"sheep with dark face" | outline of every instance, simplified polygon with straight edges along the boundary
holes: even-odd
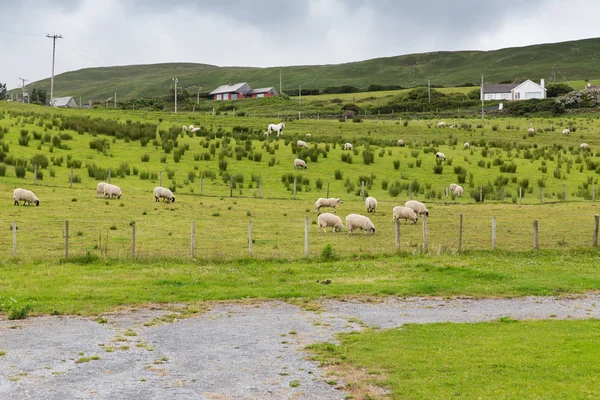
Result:
[[[436,156],[436,161],[446,161],[446,157],[443,152],[438,152],[434,155]]]
[[[428,216],[429,214],[428,210],[424,204],[418,201],[414,200],[410,200],[405,203],[406,207],[410,208],[418,215],[424,215]]]
[[[167,200],[171,202],[175,202],[175,198],[171,190],[167,188],[161,187],[159,186],[154,189],[154,197],[156,202],[158,202],[162,197],[163,201]]]
[[[39,200],[32,191],[20,188],[18,188],[13,191],[13,195],[14,205],[19,205],[19,201],[23,201],[23,205],[27,202],[29,206],[32,203],[36,204],[36,206],[39,206],[40,202]]]
[[[111,198],[115,197],[118,199],[120,199],[122,195],[122,191],[121,190],[118,186],[106,183],[104,187],[104,197],[107,198]]]
[[[416,224],[418,220],[418,215],[411,208],[403,206],[397,206],[393,208],[393,219],[394,221],[404,219],[404,220],[413,222],[413,224]]]
[[[318,224],[319,232],[322,228],[325,233],[327,227],[332,227],[332,232],[339,231],[341,232],[343,230],[343,226],[342,221],[340,217],[334,214],[330,213],[323,213],[318,216]]]
[[[375,234],[375,229],[374,225],[371,220],[367,217],[362,215],[356,214],[349,214],[346,218],[346,229],[348,230],[349,234],[353,234],[353,231],[356,229],[362,230],[365,235],[368,232]]]
[[[294,168],[297,169],[307,169],[307,165],[305,161],[301,159],[295,159],[294,162]]]

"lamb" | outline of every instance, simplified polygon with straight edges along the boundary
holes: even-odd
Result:
[[[437,160],[446,161],[446,155],[445,157],[444,153],[438,152],[434,155],[436,156],[436,162]]]
[[[98,195],[104,195],[104,186],[107,184],[104,182],[99,182],[97,185],[96,197],[97,199]]]
[[[589,147],[587,143],[581,143],[580,145],[580,149],[587,150],[589,149]]]
[[[454,191],[458,185],[454,183],[453,183],[449,185],[449,190],[453,192],[454,192]]]
[[[462,186],[457,185],[455,189],[453,191],[456,196],[461,197],[462,197],[463,193],[464,190]]]
[[[333,209],[336,214],[337,212],[337,205],[339,204],[343,204],[343,200],[340,198],[318,198],[318,199],[315,203],[315,211],[318,215],[320,212],[320,208],[324,207],[328,207]]]
[[[410,208],[418,215],[423,215],[423,214],[427,216],[429,215],[428,210],[423,203],[420,202],[415,200],[410,200],[405,203],[406,207]]]
[[[397,142],[397,145],[400,147],[404,147],[404,141],[401,139],[400,138]]]
[[[470,144],[467,142],[465,142],[464,145],[464,149],[470,149]]]
[[[352,148],[353,148],[351,143],[345,143],[343,146],[343,150],[352,150]]]
[[[531,127],[529,128],[528,129],[528,134],[530,135],[534,135],[535,133],[535,129]]]
[[[188,128],[189,130],[193,130],[194,129],[194,125],[190,125]]]
[[[171,190],[167,188],[161,187],[159,186],[154,189],[154,197],[156,202],[158,202],[161,197],[164,201],[168,200],[171,202],[175,202],[175,198]]]
[[[562,132],[563,135],[569,135],[571,131],[569,130],[571,129],[564,129]]]
[[[443,122],[438,122],[436,126],[438,128],[444,128],[446,127],[446,123],[442,121]]]
[[[120,187],[110,184],[106,183],[104,187],[104,197],[112,198],[113,196],[119,199],[121,198],[122,194]]]
[[[397,206],[393,208],[393,221],[403,219],[407,221],[411,221],[415,224],[416,224],[418,220],[418,216],[414,211],[413,209],[403,206]]]
[[[312,135],[309,133],[307,133],[306,136],[308,138],[310,138]]]
[[[23,200],[23,206],[26,202],[29,205],[34,202],[38,207],[40,203],[39,200],[32,191],[20,188],[16,188],[13,192],[14,205],[19,205],[19,201]]]
[[[188,127],[184,125],[183,127],[182,125],[182,131],[187,131],[188,129]]]
[[[365,216],[357,214],[350,214],[346,216],[346,229],[348,230],[349,234],[353,234],[353,231],[356,229],[362,230],[365,235],[368,230],[371,234],[375,234],[375,228],[373,224],[369,218]]]
[[[301,159],[295,159],[294,162],[294,168],[300,168],[307,169],[307,165],[305,161]]]
[[[298,140],[297,143],[297,147],[302,147],[308,149],[308,147],[307,143],[301,140]]]
[[[342,221],[340,217],[331,213],[323,213],[318,216],[318,226],[319,232],[322,227],[325,233],[327,227],[332,227],[332,232],[335,233],[336,229],[341,232],[343,229],[343,225]]]
[[[365,205],[367,209],[368,213],[374,212],[372,213],[374,213],[377,207],[377,200],[373,197],[367,197],[365,200]]]

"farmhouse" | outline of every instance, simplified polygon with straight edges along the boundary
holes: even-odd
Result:
[[[64,97],[54,98],[53,102],[52,102],[51,106],[58,108],[75,108],[79,107],[73,96],[68,96],[70,97]]]
[[[221,85],[208,94],[215,100],[234,100],[246,98],[269,97],[278,95],[278,92],[272,87],[253,89],[245,82],[233,84],[231,81],[226,85]]]
[[[546,92],[544,80],[542,78],[539,85],[529,79],[520,84],[505,84],[483,85],[481,92],[481,100],[516,100],[539,99],[546,98]]]

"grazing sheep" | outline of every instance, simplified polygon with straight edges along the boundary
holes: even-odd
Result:
[[[18,188],[13,191],[13,195],[14,205],[19,205],[19,201],[23,200],[23,206],[27,202],[29,206],[32,203],[36,204],[36,206],[39,206],[40,202],[39,200],[32,191],[20,188]]]
[[[194,129],[194,125],[190,125],[188,128],[188,130],[193,130]]]
[[[423,214],[427,216],[429,215],[428,210],[423,203],[420,202],[415,200],[410,200],[405,203],[406,207],[410,208],[418,215],[423,215]]]
[[[104,186],[107,184],[104,182],[100,182],[97,184],[96,199],[99,195],[103,196],[104,194]]]
[[[122,194],[120,187],[110,184],[106,183],[104,187],[104,197],[112,198],[113,196],[119,199],[121,198]]]
[[[171,190],[167,188],[161,187],[159,186],[154,189],[154,197],[156,202],[158,202],[161,197],[164,201],[168,200],[171,202],[175,202],[175,198]]]
[[[365,200],[365,205],[367,209],[368,213],[375,212],[377,207],[377,200],[373,197],[367,197]]]
[[[278,124],[269,124],[267,130],[267,132],[272,133],[274,130],[277,134],[277,136],[281,136],[283,133],[283,129],[285,128],[285,124],[282,122]]]
[[[297,147],[300,147],[308,149],[308,147],[307,143],[301,140],[298,140],[297,143]]]
[[[528,134],[530,135],[534,135],[535,133],[535,129],[531,127],[529,128],[528,129]]]
[[[437,160],[446,161],[446,155],[445,157],[444,153],[438,152],[434,155],[436,156],[436,162]]]
[[[343,150],[352,150],[352,148],[353,148],[351,143],[345,143],[343,146]]]
[[[342,221],[340,217],[331,213],[323,213],[318,216],[318,226],[319,232],[322,227],[325,233],[327,227],[332,227],[332,232],[335,233],[336,229],[341,232],[343,229],[343,225]]]
[[[343,200],[340,198],[318,198],[318,199],[315,203],[315,211],[316,213],[320,213],[320,208],[325,207],[332,208],[335,213],[337,213],[337,205],[339,204],[343,204]]]
[[[307,133],[306,136],[308,138],[310,138],[312,135],[309,133]]]
[[[184,125],[183,127],[182,125],[182,131],[187,131],[188,129],[188,127]]]
[[[200,130],[201,129],[200,127],[196,127],[190,130],[195,133],[196,132]]]
[[[375,234],[375,228],[373,224],[369,218],[365,216],[357,214],[350,214],[346,216],[346,229],[348,230],[349,234],[353,234],[353,231],[356,229],[362,230],[365,235],[368,230],[371,234]]]
[[[397,145],[400,147],[404,147],[404,141],[401,139],[400,138],[397,142]]]
[[[295,170],[297,168],[307,169],[307,165],[305,161],[301,159],[295,159],[294,162],[294,166]]]
[[[438,128],[444,128],[446,127],[446,123],[442,121],[443,122],[438,122],[436,126]]]
[[[403,219],[407,221],[411,221],[415,224],[417,223],[418,219],[418,215],[410,208],[403,206],[397,206],[393,208],[393,221]]]
[[[467,142],[465,142],[464,145],[464,149],[470,149],[470,144]]]
[[[453,189],[454,194],[458,197],[462,197],[464,190],[462,186],[458,186],[458,184],[454,190]]]
[[[586,143],[581,143],[580,145],[580,149],[588,150],[589,148],[588,144]]]
[[[569,130],[571,129],[564,129],[562,132],[563,135],[569,135],[571,131]]]
[[[453,192],[456,188],[458,185],[454,183],[453,183],[449,185],[449,190]]]

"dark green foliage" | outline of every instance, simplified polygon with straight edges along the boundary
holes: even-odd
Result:
[[[26,168],[23,166],[15,166],[15,173],[16,177],[20,178],[24,178],[26,175]]]
[[[33,156],[30,161],[32,165],[37,165],[39,169],[40,168],[47,168],[49,163],[48,159],[45,155],[41,154],[36,154],[38,155]]]

